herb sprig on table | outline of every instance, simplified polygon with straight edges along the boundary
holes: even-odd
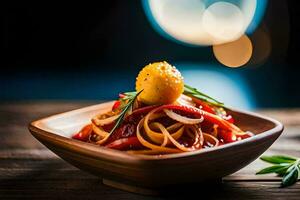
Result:
[[[263,169],[257,172],[256,174],[265,174],[274,173],[281,177],[282,177],[282,181],[281,185],[282,187],[286,187],[294,184],[299,180],[300,176],[300,158],[296,158],[288,156],[276,155],[272,156],[264,156],[260,157],[260,159],[273,165],[269,167]]]

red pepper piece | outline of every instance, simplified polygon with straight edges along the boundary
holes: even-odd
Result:
[[[159,106],[154,106],[156,105],[152,106],[148,106],[137,109],[132,112],[132,115],[135,115],[146,114],[152,110],[158,107]]]
[[[205,120],[201,123],[201,127],[202,131],[205,131],[203,132],[209,133],[213,131],[213,128],[214,124],[206,120]]]
[[[139,142],[138,138],[134,136],[135,137],[122,138],[114,141],[106,145],[106,147],[114,149],[123,150],[134,149],[138,149],[143,147],[143,145]]]
[[[215,114],[216,114],[216,113],[212,107],[210,105],[205,102],[201,100],[196,98],[192,98],[194,102],[198,105],[202,106],[202,110],[203,110],[210,113]],[[233,124],[234,122],[234,118],[230,115],[226,115],[228,116],[223,116],[222,118],[229,122]]]
[[[227,115],[223,115],[222,118],[232,124],[234,124],[234,117],[233,119],[232,115],[226,114]]]
[[[202,107],[201,109],[205,111],[210,113],[215,114],[215,112],[212,107],[208,105],[208,104],[201,100],[196,98],[192,98],[193,100],[197,105]]]
[[[221,118],[225,119],[227,122],[234,124],[234,117],[233,119],[232,115],[228,115]]]
[[[221,146],[225,144],[221,141],[220,140],[218,146]]]
[[[196,116],[194,117],[199,117],[204,116],[204,118],[205,120],[214,124],[216,124],[221,128],[230,131],[233,129],[236,131],[241,131],[235,127],[233,127],[231,123],[228,122],[220,117],[216,115],[197,108],[180,105],[176,105],[170,104],[168,105],[164,105],[160,107],[159,107],[158,111],[165,109],[178,110],[186,112],[189,116],[189,114]]]
[[[255,136],[256,135],[250,132],[246,132],[246,134],[240,135],[237,137],[241,137],[239,138],[244,139]]]
[[[203,110],[210,113],[215,114],[216,114],[216,113],[212,107],[208,104],[203,101],[199,100],[200,99],[193,98],[193,101],[197,104],[201,106],[202,106],[202,110]],[[225,115],[227,116],[222,116],[222,118],[229,122],[233,124],[234,122],[234,117],[233,119],[232,115]]]
[[[115,103],[113,105],[112,110],[114,110],[120,107],[121,103],[120,101],[115,101]]]
[[[152,110],[158,107],[159,106],[145,106],[147,107],[143,107],[135,110],[124,120],[134,123],[136,123],[137,122],[148,113]]]
[[[204,115],[204,111],[201,110],[197,108],[188,106],[181,105],[177,105],[169,104],[168,105],[164,105],[160,106],[158,110],[156,111],[164,110],[162,109],[167,109],[179,111],[183,111],[184,112],[188,115],[194,115],[196,117],[200,117]]]
[[[135,136],[136,132],[136,126],[134,124],[128,123],[124,123],[126,124],[123,124],[112,133],[108,139],[107,138],[106,144],[108,144],[112,142],[121,138],[126,138],[130,137]]]
[[[107,132],[110,132],[115,125],[115,122],[111,122],[113,123],[107,124],[102,126],[103,130]]]
[[[231,131],[220,129],[218,129],[218,139],[222,140],[221,139],[225,142],[223,143],[229,143],[237,141],[237,138],[235,134]]]
[[[85,126],[84,126],[79,132],[71,137],[74,139],[80,140],[83,141],[87,141],[89,137],[92,132],[92,126],[93,125],[89,124]]]

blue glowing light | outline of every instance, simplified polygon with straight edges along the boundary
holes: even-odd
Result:
[[[261,22],[263,18],[267,7],[268,1],[269,0],[258,0],[256,6],[255,14],[250,24],[247,29],[246,33],[248,34],[252,34],[254,32]]]
[[[197,64],[175,63],[175,65],[181,72],[184,78],[186,84],[191,85],[197,88],[207,94],[225,103],[226,106],[242,109],[253,110],[256,106],[254,95],[248,84],[246,79],[241,75],[232,71],[229,72],[227,68],[221,68],[217,66],[213,66],[208,64]]]

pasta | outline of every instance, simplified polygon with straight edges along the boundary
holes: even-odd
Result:
[[[244,139],[252,136],[250,132],[245,132],[235,125],[233,117],[227,113],[223,104],[191,87],[184,84],[179,71],[174,67],[165,62],[158,62],[160,63],[149,64],[142,70],[137,78],[137,91],[124,93],[119,95],[119,100],[115,101],[111,111],[106,113],[100,113],[91,119],[91,123],[84,127],[72,137],[75,139],[114,149],[125,151],[132,154],[146,154],[153,155],[196,151],[205,148],[211,148]],[[172,89],[177,94],[172,93],[170,98],[170,92],[164,92]],[[159,80],[159,84],[155,84],[155,80]],[[161,80],[167,80],[165,83]],[[154,92],[150,90],[158,90]]]

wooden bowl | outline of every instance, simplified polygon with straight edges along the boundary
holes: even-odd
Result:
[[[59,156],[66,161],[79,168],[101,177],[104,183],[112,186],[131,191],[146,194],[153,194],[153,191],[158,191],[162,188],[168,187],[174,185],[179,185],[214,180],[221,180],[221,178],[237,171],[245,166],[254,160],[271,146],[273,142],[277,139],[283,130],[283,125],[275,120],[252,113],[241,111],[230,111],[236,120],[237,125],[243,129],[253,132],[255,136],[244,140],[213,148],[200,150],[199,151],[157,156],[149,155],[133,155],[120,151],[106,148],[72,139],[71,136],[82,128],[83,125],[87,124],[94,115],[100,112],[111,109],[112,102],[108,102],[56,115],[35,121],[29,125],[29,129],[34,137]]]

